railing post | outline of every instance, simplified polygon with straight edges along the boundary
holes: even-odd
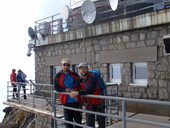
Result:
[[[127,0],[125,0],[123,4],[124,4],[124,17],[126,17],[127,9],[126,11],[126,6]]]
[[[126,128],[126,102],[124,101],[122,101],[122,128]]]
[[[7,102],[9,98],[9,86],[10,82],[7,82]]]
[[[56,113],[56,93],[57,92],[53,91],[53,107],[52,105],[54,114],[53,118],[54,128],[57,128]]]
[[[20,105],[20,91],[21,85],[20,84],[22,83],[18,82],[16,85],[17,87],[17,91],[18,101]]]
[[[35,87],[33,85],[33,108],[35,108],[35,93],[34,95],[35,91]]]
[[[29,81],[30,89],[30,95],[32,95],[32,85]]]

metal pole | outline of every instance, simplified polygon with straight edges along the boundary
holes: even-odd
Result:
[[[33,85],[33,108],[35,108],[35,93],[34,95],[35,91],[35,87]],[[32,84],[31,83],[31,85],[32,85]]]
[[[53,109],[54,115],[53,117],[54,121],[53,119],[54,123],[53,121],[54,125],[54,128],[57,128],[56,113],[56,94],[54,90],[53,92]]]
[[[7,82],[7,102],[9,98],[9,86],[10,82]]]
[[[22,83],[18,82],[20,83],[16,84],[18,88],[17,92],[18,90],[18,101],[20,105],[20,91],[21,85],[20,84]]]
[[[122,101],[122,128],[126,128],[126,102],[124,101]]]
[[[32,95],[32,85],[29,81],[30,89],[30,95]]]
[[[123,4],[124,4],[124,17],[126,17],[127,10],[126,9],[126,2],[127,4],[126,0],[125,0]]]

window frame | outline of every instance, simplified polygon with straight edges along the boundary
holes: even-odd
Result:
[[[146,62],[135,62],[133,63],[132,64],[132,80],[133,84],[137,85],[146,86],[148,83],[148,67]],[[135,72],[136,69],[136,65],[138,67],[142,67],[146,68],[146,75],[147,73],[146,79],[136,79],[136,70]]]
[[[122,80],[122,64],[120,63],[116,63],[114,64],[110,64],[109,67],[109,81],[112,83],[117,83],[118,85],[121,84]],[[113,75],[114,73],[112,71],[113,69],[111,68],[119,68],[120,72],[120,78],[114,78]]]

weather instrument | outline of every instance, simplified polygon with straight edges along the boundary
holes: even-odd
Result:
[[[109,0],[110,6],[113,11],[115,11],[117,9],[118,5],[118,0]]]
[[[85,23],[89,24],[93,23],[96,17],[96,8],[93,2],[89,0],[85,0],[87,1],[84,1],[81,7],[81,15]]]

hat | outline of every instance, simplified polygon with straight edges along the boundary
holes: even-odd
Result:
[[[65,58],[64,60],[63,58],[61,62],[62,64],[66,63],[70,64],[71,62],[69,59]]]
[[[88,68],[88,67],[87,63],[82,62],[76,67],[81,68],[79,67],[84,67]]]

